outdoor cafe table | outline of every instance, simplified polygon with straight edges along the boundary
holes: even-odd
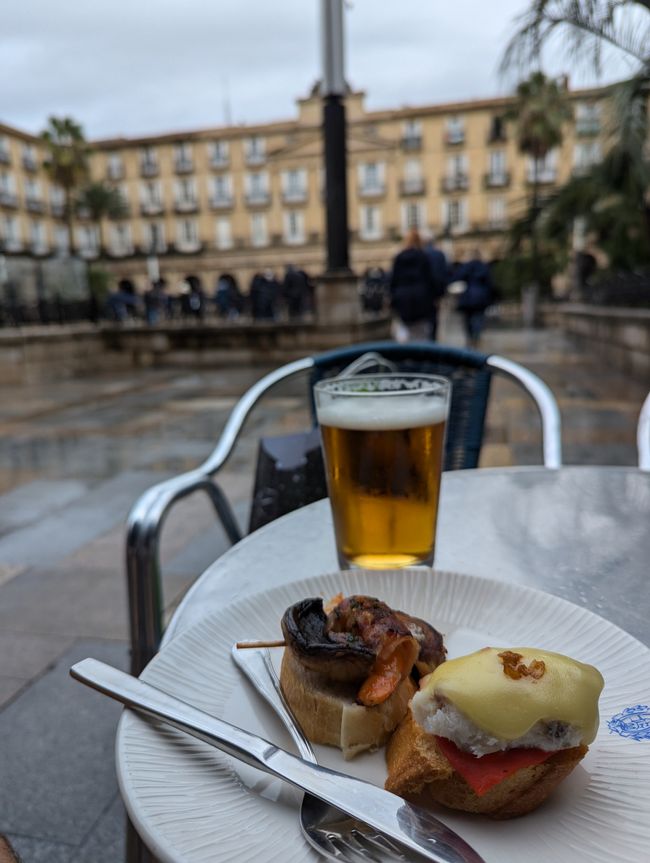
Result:
[[[585,607],[614,623],[650,646],[650,473],[627,467],[566,467],[556,471],[534,466],[445,472],[442,480],[435,565],[437,569],[501,580],[541,589]],[[212,564],[190,589],[166,630],[164,643],[212,611],[242,597],[286,583],[338,570],[329,501],[323,500],[296,511],[251,534]]]
[[[435,567],[440,570],[473,575],[540,589],[582,606],[613,622],[650,646],[650,473],[631,468],[605,467],[568,467],[557,470],[520,467],[515,468],[470,470],[445,473],[442,482]],[[211,565],[196,582],[177,609],[165,633],[163,646],[204,618],[236,600],[287,583],[338,570],[329,501],[323,500],[287,515],[246,537]],[[124,799],[131,816],[138,801],[126,767],[118,757],[117,770]],[[163,794],[158,820],[172,813],[174,825],[182,818],[171,799]],[[141,836],[150,843],[149,822],[140,823]],[[126,734],[123,721],[118,730],[118,752]],[[181,860],[169,849],[165,860]],[[188,816],[187,829],[193,826],[194,810]]]

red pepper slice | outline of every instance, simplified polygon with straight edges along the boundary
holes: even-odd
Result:
[[[478,796],[482,796],[493,787],[513,774],[520,769],[541,764],[555,753],[539,749],[529,748],[521,748],[493,753],[478,757],[461,750],[450,740],[436,736],[437,745],[451,765],[462,777],[475,792]]]

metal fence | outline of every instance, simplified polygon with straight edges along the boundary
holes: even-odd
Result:
[[[89,291],[86,262],[75,258],[56,258],[41,260],[18,256],[6,257],[0,254],[0,326],[19,326],[32,323],[62,323],[73,321],[96,319],[97,312]]]

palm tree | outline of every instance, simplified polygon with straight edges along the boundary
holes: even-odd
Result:
[[[562,144],[564,123],[572,116],[565,87],[554,80],[548,78],[540,71],[536,71],[529,78],[518,85],[513,106],[506,115],[506,120],[515,124],[518,150],[532,159],[533,169],[529,215],[530,219],[531,262],[534,283],[539,286],[539,260],[537,223],[539,214],[540,165],[550,152]]]
[[[100,181],[95,181],[83,187],[77,199],[78,211],[86,211],[92,221],[96,224],[98,231],[100,256],[104,255],[105,247],[103,231],[103,218],[117,219],[125,216],[128,210],[127,205],[119,189]]]
[[[47,149],[47,153],[44,165],[54,183],[64,190],[64,213],[68,234],[70,254],[74,254],[74,234],[73,227],[75,211],[74,199],[76,191],[88,176],[88,157],[89,149],[81,126],[69,117],[58,118],[51,115],[48,121],[48,126],[40,135]]]

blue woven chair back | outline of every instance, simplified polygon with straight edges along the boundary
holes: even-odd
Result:
[[[477,467],[482,443],[492,370],[487,365],[487,355],[477,352],[430,342],[399,344],[394,342],[374,342],[354,345],[330,351],[314,357],[315,364],[311,376],[311,385],[325,378],[338,375],[353,361],[367,352],[377,352],[395,364],[398,371],[443,375],[452,381],[452,391],[447,431],[444,470],[451,470]],[[312,398],[312,412],[315,412]]]

